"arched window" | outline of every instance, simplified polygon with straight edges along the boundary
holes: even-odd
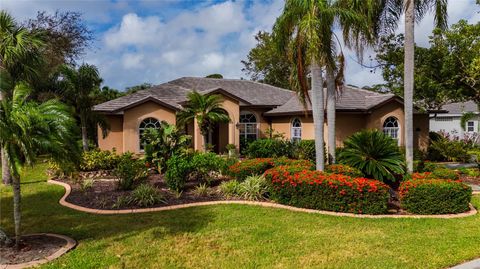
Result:
[[[257,139],[258,135],[257,121],[256,117],[253,113],[249,112],[241,112],[240,116],[239,127],[240,135],[240,139],[248,143]]]
[[[159,129],[160,127],[160,121],[154,118],[146,118],[140,123],[139,128],[139,140],[140,150],[143,150],[144,148],[145,143],[143,141],[143,134],[145,130],[150,128]]]
[[[384,121],[383,128],[383,132],[387,135],[391,137],[396,140],[397,140],[398,144],[400,143],[399,135],[399,131],[400,127],[398,121],[395,117],[389,117]]]
[[[300,141],[302,136],[302,130],[301,123],[300,119],[296,118],[294,118],[291,123],[291,140],[294,141]]]

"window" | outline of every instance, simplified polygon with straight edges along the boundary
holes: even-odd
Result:
[[[397,140],[398,144],[400,143],[399,136],[399,127],[398,120],[394,117],[388,117],[385,121],[383,125],[383,133],[391,137],[396,140]]]
[[[302,132],[301,123],[300,119],[296,118],[295,117],[292,121],[291,126],[291,140],[294,141],[300,141],[302,136]]]
[[[140,123],[139,130],[139,138],[140,150],[143,150],[144,148],[145,143],[143,141],[143,134],[145,130],[150,128],[159,129],[160,127],[160,123],[157,119],[153,118],[146,118]]]
[[[468,121],[467,124],[467,132],[474,132],[474,121]]]
[[[239,129],[240,135],[240,140],[241,144],[245,145],[252,141],[256,140],[258,135],[257,121],[256,117],[253,113],[249,112],[242,112],[240,115]]]

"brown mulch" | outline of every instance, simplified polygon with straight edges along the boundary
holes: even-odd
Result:
[[[89,208],[109,210],[133,209],[140,208],[133,204],[120,207],[113,207],[119,197],[130,195],[131,190],[126,191],[117,189],[117,182],[109,179],[105,180],[101,179],[96,179],[93,184],[93,187],[87,190],[82,190],[81,185],[75,182],[63,181],[69,184],[73,188],[70,194],[66,199],[66,201],[71,203]],[[145,182],[157,188],[158,192],[165,198],[165,203],[158,203],[150,207],[159,207],[198,202],[225,200],[226,198],[218,192],[218,186],[221,182],[221,180],[217,180],[211,183],[210,192],[208,196],[199,196],[194,193],[194,188],[202,183],[198,181],[188,181],[183,192],[182,192],[180,196],[168,189],[162,175],[155,174],[157,175],[150,175],[147,181]]]
[[[480,185],[480,177],[472,177],[465,175],[461,175],[460,178],[461,181],[467,183],[467,184]]]
[[[63,247],[67,244],[66,240],[60,238],[47,235],[25,235],[27,236],[22,236],[20,244],[20,250],[18,251],[15,250],[15,246],[0,246],[0,264],[17,264],[40,260],[47,257],[51,255]]]

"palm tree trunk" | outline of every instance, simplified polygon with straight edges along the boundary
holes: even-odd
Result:
[[[15,239],[15,246],[18,251],[19,249],[20,236],[21,230],[20,231],[21,226],[21,198],[20,181],[19,177],[15,176],[14,176],[12,181],[13,189],[13,201],[14,217]]]
[[[328,152],[329,160],[328,160],[330,164],[334,164],[336,161],[335,150],[336,152],[336,130],[335,132],[336,124],[336,89],[334,73],[332,69],[328,67],[327,72],[327,113],[328,135]]]
[[[0,150],[1,157],[2,163],[2,180],[5,185],[7,185],[11,184],[12,180],[11,174],[10,171],[8,164],[8,162],[5,150],[4,151],[3,146]]]
[[[82,140],[83,150],[86,151],[88,151],[88,136],[86,124],[83,120],[81,124]]]
[[[316,61],[314,57],[312,57],[311,71],[312,91],[312,111],[314,123],[315,133],[316,166],[316,169],[323,172],[325,163],[324,156],[324,102],[323,83],[322,72],[320,67]]]
[[[406,157],[407,169],[408,173],[413,173],[413,102],[414,80],[414,24],[415,20],[414,15],[414,0],[406,0],[405,15],[405,39],[404,47],[405,51],[404,68],[404,95],[405,131],[404,135],[405,139]]]

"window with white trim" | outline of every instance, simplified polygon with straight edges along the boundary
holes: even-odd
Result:
[[[398,145],[400,142],[399,136],[400,132],[399,133],[400,127],[398,121],[395,117],[389,117],[384,121],[383,128],[383,133],[391,137],[396,140],[397,140]]]
[[[475,130],[474,125],[475,127],[474,121],[468,121],[467,124],[467,128],[466,128],[467,130],[465,131],[470,132],[474,132]]]
[[[251,141],[256,140],[258,136],[258,132],[257,121],[256,117],[253,113],[249,112],[242,112],[240,115],[239,129],[240,133],[240,137],[241,139],[245,139],[247,141]]]
[[[139,146],[140,150],[143,150],[144,148],[145,143],[143,140],[143,134],[145,130],[150,128],[159,129],[161,124],[159,123],[161,122],[154,118],[146,118],[140,123],[139,128]]]
[[[296,118],[295,117],[292,121],[291,126],[291,140],[294,141],[300,141],[302,137],[302,128],[300,119]]]

